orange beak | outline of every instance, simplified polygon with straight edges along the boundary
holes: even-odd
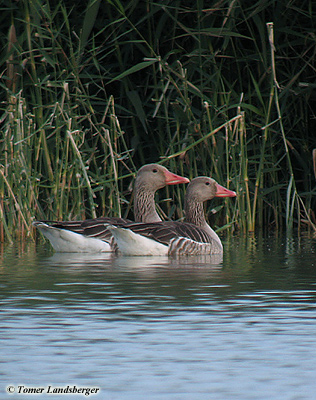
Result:
[[[183,183],[188,183],[190,182],[188,178],[183,177],[172,173],[170,171],[166,171],[164,175],[165,175],[165,179],[166,185],[173,185]]]
[[[230,190],[216,183],[216,190],[217,188],[216,195],[214,196],[219,197],[236,197],[236,192]]]

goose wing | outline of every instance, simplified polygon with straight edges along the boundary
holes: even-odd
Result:
[[[101,218],[83,221],[82,226],[83,232],[82,232],[85,236],[97,238],[101,240],[106,240],[104,241],[110,242],[112,237],[112,233],[108,229],[107,227],[109,224],[117,226],[124,226],[125,224],[132,223],[132,221],[127,219],[116,217],[105,217]]]
[[[132,223],[132,220],[116,217],[101,217],[99,218],[91,219],[75,221],[38,221],[36,222],[44,223],[54,228],[62,229],[67,230],[84,235],[85,236],[97,238],[103,240],[109,241],[111,237],[111,234],[105,225],[110,224],[121,226],[127,223]]]
[[[196,242],[205,243],[210,243],[212,239],[203,229],[193,224],[185,222],[169,221],[161,221],[163,222],[149,223],[142,223],[124,224],[124,228],[132,230],[133,232],[152,239],[163,244],[167,245],[176,238],[183,237],[191,240]]]

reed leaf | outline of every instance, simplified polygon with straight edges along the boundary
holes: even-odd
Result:
[[[188,176],[209,175],[238,193],[237,199],[214,203],[206,208],[215,227],[225,226],[224,231],[254,232],[263,229],[314,230],[315,188],[315,129],[315,90],[316,53],[314,29],[315,11],[309,0],[297,4],[289,1],[220,1],[211,5],[203,0],[186,3],[167,1],[161,3],[146,1],[90,0],[84,3],[54,2],[24,0],[23,7],[12,1],[0,14],[2,51],[0,61],[1,110],[0,121],[0,240],[12,240],[32,234],[32,219],[78,219],[107,215],[131,216],[133,198],[131,187],[137,169],[144,163],[159,161],[175,172]],[[167,218],[183,219],[184,187],[165,188],[156,195],[161,215]]]

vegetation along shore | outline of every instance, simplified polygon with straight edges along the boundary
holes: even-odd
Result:
[[[237,193],[236,199],[214,202],[207,211],[213,226],[220,226],[228,231],[249,232],[266,229],[315,232],[316,134],[316,7],[314,1],[291,2],[287,0],[275,1],[150,1],[89,0],[81,2],[37,0],[11,1],[1,5],[1,42],[0,81],[1,88],[0,161],[0,241],[11,241],[36,235],[32,223],[33,219],[71,220],[108,216],[132,216],[132,182],[138,168],[145,163],[158,162],[174,172],[192,179],[200,175],[212,176],[216,181]],[[163,219],[182,219],[185,184],[162,190],[157,199],[159,212]]]

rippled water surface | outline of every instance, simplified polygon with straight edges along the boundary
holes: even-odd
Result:
[[[202,399],[239,400],[272,399],[283,400],[315,399],[316,385],[316,241],[310,238],[290,239],[276,237],[243,239],[237,237],[223,240],[225,249],[223,259],[191,258],[172,260],[162,257],[120,257],[105,255],[54,254],[48,245],[36,246],[32,245],[4,246],[0,253],[0,337],[1,353],[0,388],[1,398],[16,399],[82,399],[86,398],[112,400],[166,399],[197,400]],[[47,395],[48,385],[52,388],[78,387],[99,388],[97,395],[72,394]],[[43,394],[29,395],[17,392],[22,384],[26,388],[43,388]],[[7,389],[15,393],[6,394]]]

